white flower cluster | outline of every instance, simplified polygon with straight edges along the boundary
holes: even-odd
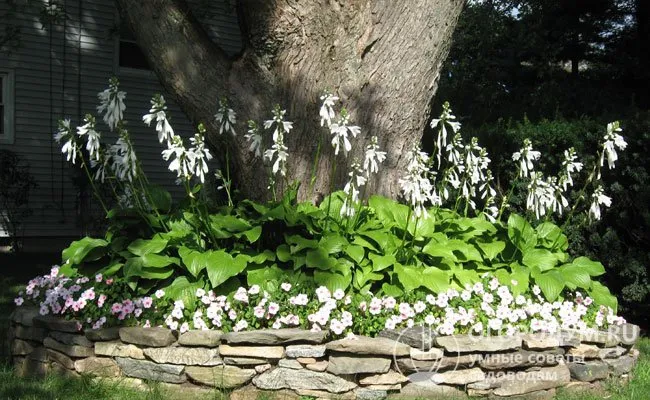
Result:
[[[406,169],[406,176],[398,180],[404,197],[414,210],[414,214],[419,218],[422,217],[427,218],[428,216],[425,204],[429,202],[440,206],[441,200],[437,194],[430,178],[431,172],[428,167],[429,157],[426,153],[421,151],[418,145],[415,145],[408,155],[408,163]]]
[[[219,126],[219,134],[230,133],[235,137],[236,133],[234,127],[236,124],[236,112],[229,107],[228,102],[226,98],[222,98],[220,101],[220,105],[218,111],[214,116],[215,120]]]
[[[361,130],[359,126],[350,125],[348,112],[345,108],[341,109],[339,117],[333,107],[340,98],[332,94],[324,93],[320,98],[322,102],[319,114],[321,118],[320,122],[322,126],[327,125],[332,135],[331,144],[334,149],[335,155],[338,155],[342,147],[346,158],[352,147],[349,137],[350,134],[355,139]]]
[[[348,173],[349,179],[343,190],[346,195],[345,199],[340,211],[340,216],[350,217],[354,216],[356,211],[355,205],[359,202],[360,187],[364,186],[367,181],[364,171],[359,163],[352,163],[350,172]]]
[[[119,122],[123,120],[123,114],[126,107],[124,103],[126,92],[120,91],[119,88],[119,81],[114,77],[109,80],[109,87],[96,95],[100,101],[100,105],[96,107],[99,114],[104,114],[103,119],[112,132],[117,127]]]
[[[524,139],[522,150],[513,153],[512,158],[515,161],[519,161],[519,177],[524,178],[534,175],[534,166],[533,162],[540,159],[541,153],[532,149],[532,142],[528,138]]]
[[[439,167],[441,165],[442,153],[443,149],[447,148],[447,135],[448,137],[447,125],[451,128],[453,133],[457,134],[461,126],[460,122],[456,121],[456,118],[453,114],[449,103],[445,102],[443,105],[443,110],[438,119],[432,119],[430,126],[433,128],[439,127],[438,134],[435,145],[437,161]]]
[[[624,150],[627,146],[627,144],[622,136],[618,133],[623,132],[618,121],[607,124],[606,134],[602,145],[603,149],[600,160],[600,166],[604,166],[604,158],[607,158],[608,168],[612,170],[615,166],[615,163],[618,159],[616,149]]]
[[[272,163],[272,171],[275,176],[279,172],[283,177],[286,176],[286,163],[288,155],[288,149],[285,143],[285,134],[289,133],[293,127],[293,122],[283,120],[287,110],[281,110],[278,104],[273,111],[273,119],[264,121],[264,128],[267,129],[275,128],[273,132],[273,145],[264,152],[264,158]]]
[[[250,144],[249,147],[249,151],[254,153],[255,157],[258,158],[262,156],[262,136],[259,131],[258,125],[255,121],[249,120],[248,125],[249,128],[247,132],[244,136]]]

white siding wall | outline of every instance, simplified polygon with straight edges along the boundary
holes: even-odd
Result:
[[[174,176],[168,171],[160,158],[161,149],[154,130],[141,124],[141,116],[148,111],[151,94],[163,91],[153,72],[118,68],[117,34],[119,30],[115,5],[111,0],[64,0],[64,8],[67,16],[66,21],[43,29],[36,15],[22,15],[19,20],[22,27],[21,46],[10,54],[0,53],[0,69],[13,69],[15,77],[15,139],[13,144],[0,144],[0,148],[17,152],[27,163],[39,186],[31,194],[30,205],[35,214],[26,222],[24,235],[33,237],[78,236],[93,228],[88,223],[89,209],[97,209],[90,192],[85,200],[79,198],[79,191],[71,181],[77,176],[84,183],[81,170],[76,170],[66,163],[52,137],[56,130],[57,119],[70,118],[75,126],[86,112],[94,113],[97,103],[96,94],[105,88],[109,77],[115,74],[120,80],[122,90],[127,92],[127,106],[126,119],[130,122],[129,130],[136,144],[136,151],[150,180],[174,190]],[[236,15],[223,1],[214,1],[209,21],[201,21],[211,37],[231,55],[239,52],[241,45]],[[176,105],[169,104],[175,131],[191,134],[194,129]],[[0,16],[7,4],[0,1]],[[106,141],[114,141],[115,137],[105,134]],[[198,5],[200,0],[191,0],[189,4]],[[0,30],[4,30],[5,21],[0,21]],[[0,226],[0,236],[4,235]]]

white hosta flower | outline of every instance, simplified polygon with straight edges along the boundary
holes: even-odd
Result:
[[[126,96],[126,92],[119,90],[119,81],[114,77],[109,80],[109,87],[103,91],[98,93],[97,97],[100,101],[100,105],[96,107],[99,114],[103,114],[103,119],[111,131],[115,129],[119,122],[123,120],[123,114],[126,107],[124,103]]]
[[[284,143],[284,135],[289,132],[293,127],[293,123],[288,121],[284,121],[284,115],[286,114],[286,110],[281,110],[277,104],[273,111],[274,116],[272,120],[266,120],[264,124],[265,129],[269,129],[275,126],[275,129],[273,133],[273,145],[264,152],[264,158],[273,163],[272,167],[272,171],[275,176],[279,171],[282,176],[286,176],[286,163],[288,155],[288,149]]]
[[[236,124],[236,112],[228,107],[228,103],[227,99],[223,98],[220,101],[220,106],[217,112],[214,116],[215,120],[219,125],[219,134],[230,133],[234,136],[236,133],[234,127]]]
[[[105,181],[107,171],[110,171],[110,168],[112,160],[112,155],[100,148],[98,160],[92,159],[90,161],[90,165],[92,169],[95,169],[95,174],[93,179],[102,183]]]
[[[189,153],[193,154],[192,158],[194,161],[194,167],[193,171],[194,175],[198,177],[202,184],[204,183],[205,175],[208,171],[207,162],[213,158],[208,148],[205,147],[203,135],[205,130],[201,125],[199,128],[200,133],[195,134],[193,138],[189,138],[193,147],[189,149]]]
[[[169,161],[171,159],[169,166],[169,170],[176,173],[178,179],[188,179],[191,177],[195,167],[194,158],[195,157],[194,153],[188,151],[185,148],[181,136],[175,135],[172,140],[168,149],[162,151],[162,156],[165,161]]]
[[[59,144],[63,143],[62,150],[61,150],[63,154],[66,154],[66,160],[71,161],[74,165],[77,158],[77,154],[78,148],[71,130],[69,118],[64,120],[58,120],[58,130],[54,137],[55,141]]]
[[[363,167],[366,177],[370,177],[370,174],[378,172],[379,164],[383,163],[386,158],[386,152],[379,150],[378,141],[377,136],[372,136],[371,140],[371,144],[367,146],[364,159]]]
[[[262,137],[259,131],[257,124],[253,121],[249,119],[248,124],[249,128],[247,132],[244,136],[250,144],[248,149],[255,154],[255,157],[262,157]]]
[[[439,118],[431,120],[431,127],[435,129],[439,125],[439,130],[436,142],[436,156],[438,161],[438,165],[440,165],[441,161],[442,150],[447,148],[447,130],[446,125],[450,126],[455,135],[460,130],[461,124],[455,120],[456,118],[452,113],[451,107],[447,101],[443,105],[443,110]]]
[[[609,169],[613,169],[618,158],[616,148],[623,150],[627,147],[627,144],[622,136],[618,134],[622,130],[618,121],[607,124],[607,131],[605,137],[604,135],[603,150],[600,160],[600,166],[604,166],[604,158],[607,157],[608,167]]]
[[[325,123],[329,128],[332,124],[332,121],[335,117],[335,112],[333,108],[335,104],[340,98],[330,93],[324,93],[320,98],[322,104],[319,113],[321,118],[320,123],[322,127]]]
[[[120,137],[115,144],[111,146],[109,150],[112,163],[111,167],[116,176],[119,180],[126,181],[124,180],[132,181],[137,175],[137,158],[129,139],[127,131],[123,130]]]
[[[275,125],[275,129],[273,133],[273,140],[278,141],[280,137],[287,133],[291,131],[293,127],[293,122],[285,121],[284,117],[286,113],[286,110],[281,110],[279,106],[280,105],[276,105],[273,111],[273,119],[264,121],[264,129],[270,129]]]
[[[521,150],[517,152],[513,153],[512,158],[515,161],[519,161],[520,167],[519,176],[524,178],[530,175],[531,179],[534,171],[534,166],[533,162],[539,159],[542,154],[538,151],[533,150],[532,143],[529,139],[525,139]]]
[[[601,211],[600,206],[611,207],[611,198],[605,195],[602,186],[598,186],[595,190],[592,196],[592,201],[588,213],[590,220],[601,220]]]
[[[409,155],[409,161],[407,165],[407,175],[399,180],[403,196],[413,208],[415,214],[418,218],[422,216],[426,218],[428,215],[424,204],[429,201],[435,204],[439,204],[440,200],[435,191],[431,181],[428,176],[429,172],[427,165],[429,159],[428,155],[420,150],[419,146],[415,145]]]
[[[331,143],[335,151],[335,155],[338,155],[341,147],[343,147],[343,151],[346,158],[348,153],[351,149],[351,145],[348,134],[355,138],[360,132],[360,127],[356,126],[349,126],[349,117],[346,111],[342,109],[340,120],[336,123],[331,123],[330,130],[333,137]]]
[[[100,141],[101,135],[95,129],[95,119],[91,114],[87,114],[84,119],[85,124],[81,126],[77,127],[77,134],[79,137],[86,138],[86,149],[88,152],[91,160],[99,160],[99,155]]]
[[[174,135],[174,131],[168,121],[166,114],[167,106],[164,97],[159,94],[155,94],[150,101],[151,107],[148,114],[145,114],[142,118],[144,123],[148,126],[155,120],[156,121],[156,125],[155,129],[158,134],[158,139],[160,143],[166,142],[169,143],[172,139]]]
[[[279,171],[282,176],[286,176],[286,163],[288,155],[287,147],[280,143],[274,143],[271,148],[266,150],[264,154],[266,160],[273,161],[272,170],[273,174],[277,174]]]
[[[354,216],[356,210],[355,206],[359,201],[360,187],[366,184],[367,180],[361,167],[358,163],[353,163],[351,166],[351,171],[348,173],[349,179],[343,190],[346,195],[345,199],[340,211],[341,216],[351,217]]]
[[[564,190],[566,191],[568,187],[573,186],[573,179],[572,175],[582,170],[583,164],[576,161],[577,157],[576,153],[574,148],[570,148],[564,151],[564,159],[562,162],[562,171],[560,181],[560,183]]]

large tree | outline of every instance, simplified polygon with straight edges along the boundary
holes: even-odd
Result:
[[[294,128],[286,139],[289,150],[288,181],[308,182],[314,170],[316,175],[313,195],[307,193],[307,185],[302,184],[300,196],[318,198],[329,191],[331,184],[340,185],[347,169],[333,153],[326,131],[320,127],[318,116],[319,97],[325,89],[339,95],[350,113],[353,123],[362,127],[362,132],[349,157],[361,159],[363,150],[372,135],[378,136],[380,146],[389,153],[380,176],[372,185],[378,192],[391,196],[398,194],[398,178],[406,166],[406,152],[420,140],[429,116],[430,102],[436,90],[440,69],[449,49],[451,37],[464,1],[456,0],[237,0],[237,12],[245,48],[239,56],[231,58],[207,37],[183,0],[117,0],[122,15],[164,87],[193,121],[208,123],[210,141],[222,159],[228,148],[235,184],[245,196],[256,198],[268,195],[266,173],[261,161],[253,157],[242,134],[246,130],[244,120],[267,120],[275,103],[287,109],[287,120],[295,121]],[[217,98],[227,97],[240,118],[237,136],[219,135],[214,119]],[[334,183],[329,178],[333,163],[339,165]]]

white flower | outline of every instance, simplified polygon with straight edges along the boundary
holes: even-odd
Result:
[[[330,129],[331,133],[333,136],[331,143],[335,151],[335,155],[338,155],[342,145],[344,154],[347,158],[348,153],[351,149],[351,144],[348,137],[348,133],[352,135],[355,139],[360,132],[360,127],[356,126],[348,126],[349,121],[349,117],[343,109],[340,120],[336,123],[331,124]]]
[[[402,195],[413,208],[416,217],[428,217],[425,206],[425,203],[429,201],[438,205],[440,201],[428,176],[429,172],[427,165],[429,158],[427,154],[420,151],[419,146],[415,145],[408,156],[407,173],[404,177],[399,179]]]
[[[100,101],[100,105],[96,108],[100,114],[104,114],[103,119],[111,131],[115,129],[120,121],[122,121],[125,108],[124,100],[127,92],[119,91],[119,81],[114,77],[109,80],[109,87],[96,95]]]
[[[538,160],[542,154],[538,151],[534,151],[532,147],[532,143],[529,139],[525,139],[521,150],[517,152],[513,153],[512,158],[515,162],[519,160],[520,167],[519,176],[524,178],[530,175],[531,177],[534,169],[533,161]]]
[[[336,300],[340,300],[344,298],[342,297],[345,297],[345,292],[341,289],[336,289],[333,293],[333,295],[332,295]]]
[[[616,151],[616,148],[623,150],[627,147],[627,144],[622,136],[617,133],[622,131],[622,130],[618,121],[607,124],[607,131],[604,137],[603,148],[603,152],[601,153],[600,164],[601,168],[604,164],[604,158],[607,157],[607,160],[609,169],[613,169],[618,158]]]
[[[471,297],[471,293],[469,290],[466,290],[462,291],[460,296],[463,301],[469,301]]]
[[[75,164],[77,156],[77,145],[71,132],[70,122],[69,118],[64,120],[58,120],[58,130],[54,137],[55,141],[60,145],[62,141],[66,141],[65,142],[62,147],[62,153],[66,155],[66,160],[71,162]]]
[[[165,294],[164,290],[158,289],[160,290],[156,290],[155,294],[154,292],[155,297],[159,299],[163,297]]]
[[[223,98],[220,101],[220,106],[217,112],[214,116],[215,120],[219,125],[219,134],[227,133],[230,132],[233,136],[237,134],[234,129],[236,122],[236,112],[229,108],[227,99]]]
[[[291,290],[292,286],[290,283],[284,282],[281,285],[281,289],[287,292]]]
[[[255,284],[256,285],[252,285],[248,290],[248,294],[254,295],[259,294],[260,290],[260,286]]]
[[[377,173],[379,168],[378,165],[382,163],[386,158],[387,153],[383,151],[379,151],[378,142],[377,136],[371,136],[371,144],[367,146],[364,158],[363,169],[367,178],[373,173]]]
[[[249,128],[247,132],[244,136],[250,144],[248,149],[255,154],[255,157],[262,157],[262,137],[259,131],[257,124],[253,121],[248,121]]]
[[[568,187],[573,186],[573,182],[572,175],[573,174],[582,170],[583,164],[579,162],[576,162],[577,157],[574,147],[564,151],[564,158],[562,162],[562,174],[560,179],[560,183],[565,191]]]
[[[126,130],[122,130],[116,143],[109,148],[110,156],[112,163],[111,167],[118,179],[124,181],[126,180],[131,181],[137,176],[137,158],[134,150]]]
[[[343,190],[346,195],[340,211],[340,216],[352,217],[356,211],[355,205],[359,202],[360,187],[366,184],[366,179],[358,163],[352,163],[350,172],[348,173],[349,179]]]
[[[275,176],[279,171],[282,176],[286,176],[286,163],[288,155],[288,149],[284,143],[284,137],[285,133],[289,133],[293,126],[292,122],[284,121],[284,116],[287,110],[281,110],[277,104],[274,110],[273,109],[274,119],[265,121],[264,125],[265,129],[269,129],[275,126],[275,129],[273,133],[273,145],[264,152],[264,158],[273,163],[272,167],[272,171]]]
[[[190,148],[188,152],[188,159],[193,161],[193,174],[198,177],[201,183],[204,183],[205,175],[208,171],[207,162],[211,160],[212,156],[208,148],[205,147],[203,135],[205,131],[201,124],[199,127],[199,132],[189,139],[193,147]]]
[[[155,128],[158,135],[159,142],[167,141],[169,143],[172,139],[174,135],[174,131],[168,121],[166,114],[167,109],[164,97],[159,94],[155,94],[150,101],[151,107],[148,114],[145,114],[142,118],[143,121],[148,127],[155,118],[156,124]]]
[[[322,104],[319,112],[320,118],[321,116],[320,123],[322,127],[325,123],[329,128],[332,124],[332,121],[335,117],[335,112],[333,108],[335,102],[339,100],[339,97],[328,93],[324,93],[320,98]]]
[[[175,135],[169,144],[169,148],[162,151],[162,158],[166,161],[171,161],[169,165],[169,170],[176,173],[178,179],[189,179],[193,174],[195,166],[194,160],[195,154],[189,151],[185,148],[181,136]]]
[[[611,207],[611,198],[605,195],[602,186],[599,185],[595,190],[592,196],[592,201],[588,213],[589,218],[593,221],[594,220],[600,220],[601,216],[601,211],[600,206]]]
[[[330,291],[324,286],[320,286],[320,287],[316,289],[316,294],[318,298],[319,302],[323,303],[330,299],[331,295]]]
[[[248,326],[248,325],[247,321],[243,320],[239,320],[235,325],[233,328],[233,331],[238,332],[243,330],[247,328]]]
[[[455,121],[456,117],[452,113],[449,103],[445,102],[443,105],[443,110],[439,118],[431,120],[431,127],[436,129],[436,125],[440,127],[436,141],[436,155],[439,166],[441,162],[441,155],[442,149],[447,147],[447,132],[446,125],[449,125],[454,133],[458,132],[461,126],[459,122]]]
[[[84,119],[85,124],[77,128],[77,133],[79,137],[86,137],[86,150],[88,151],[90,159],[99,160],[100,153],[99,152],[101,135],[95,130],[95,119],[91,114],[87,114]]]
[[[241,302],[248,303],[248,293],[246,289],[242,287],[238,288],[238,289],[233,297],[236,300]]]

